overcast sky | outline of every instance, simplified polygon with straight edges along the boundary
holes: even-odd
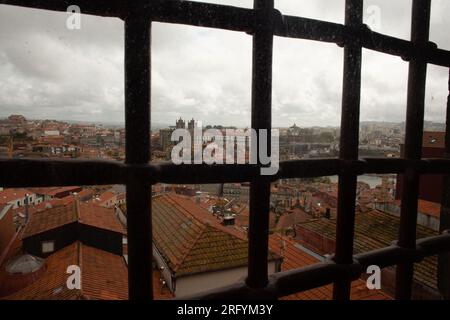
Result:
[[[30,118],[39,118],[115,122],[124,122],[123,49],[123,24],[122,20],[81,15],[81,30],[69,30],[65,27],[68,14],[0,5],[0,118],[16,112]],[[173,124],[178,117],[200,119],[205,124],[216,124],[246,126],[250,124],[251,54],[251,36],[241,33],[185,26],[154,23],[152,33],[152,122]],[[274,42],[273,99],[273,125],[327,126],[340,124],[343,50],[336,45],[276,37]],[[364,50],[363,65],[361,120],[405,121],[408,64],[399,58]],[[377,31],[409,40],[410,32],[411,0],[365,0],[365,20],[380,17]],[[344,0],[276,0],[276,7],[283,13],[344,23]],[[426,106],[426,120],[444,122],[447,93],[448,69],[430,66],[428,72]],[[450,0],[432,0],[431,40],[436,42],[442,48],[450,50],[449,22]],[[253,0],[211,0],[210,2],[246,7],[252,7]]]

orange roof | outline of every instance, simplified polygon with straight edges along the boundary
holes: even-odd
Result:
[[[445,148],[445,132],[439,132],[425,131],[423,134],[423,147],[436,148]]]
[[[10,300],[36,300],[47,299],[51,300],[94,299],[128,299],[127,268],[123,257],[76,242],[49,256],[46,260],[46,269],[45,273],[29,286],[4,298]],[[72,290],[68,289],[66,283],[68,275],[66,271],[69,265],[78,265],[81,269],[81,280],[82,286],[81,290],[74,289]]]
[[[44,272],[37,280],[30,285],[16,292],[0,299],[13,300],[66,300],[83,299],[106,300],[124,300],[128,299],[128,269],[123,257],[98,249],[83,244],[78,241],[68,246],[51,255],[46,259]],[[173,298],[173,295],[167,287],[162,285],[160,271],[153,269],[153,289],[154,299],[168,299]],[[70,291],[66,285],[68,275],[66,272],[68,265],[76,265],[80,266],[81,272],[81,290],[74,289]]]
[[[273,251],[283,256],[282,271],[296,269],[317,263],[319,262],[319,260],[297,247],[295,242],[289,238],[276,234],[269,235],[269,248]],[[365,282],[361,280],[352,281],[351,298],[353,300],[387,300],[392,298],[380,290],[369,290],[366,286]],[[317,288],[294,294],[281,298],[283,300],[328,300],[332,299],[332,284]]]
[[[0,192],[0,203],[4,204],[14,200],[25,198],[26,194],[30,194],[33,193],[28,190],[20,188],[8,188],[1,191]]]
[[[279,220],[276,226],[276,229],[279,230],[287,229],[295,226],[295,224],[307,221],[313,218],[311,216],[300,208],[296,208],[290,212],[287,212],[280,216]]]
[[[49,187],[35,188],[31,188],[32,191],[38,194],[48,195],[50,196],[54,196],[59,193],[80,189],[82,187],[76,186],[65,186],[63,187]]]
[[[26,226],[24,231],[23,238],[26,238],[30,236],[50,230],[77,221],[78,218],[75,201],[74,203],[64,206],[60,206],[41,211],[36,212],[30,216],[30,219]]]
[[[93,190],[89,189],[85,189],[81,190],[81,191],[77,193],[77,197],[80,198],[88,197],[92,197],[93,193],[94,194]]]
[[[421,199],[418,199],[418,209],[419,213],[420,213],[438,218],[440,217],[441,205],[438,203],[425,200]],[[402,200],[398,199],[394,201],[396,205],[400,207],[401,205],[401,201]]]
[[[424,214],[438,218],[440,217],[441,205],[438,203],[428,201],[420,199],[418,201],[418,211],[423,214]]]
[[[152,204],[153,216],[153,240],[158,249],[165,258],[172,271],[179,275],[214,271],[238,267],[247,265],[248,249],[248,242],[245,234],[235,229],[226,227],[217,222],[214,216],[196,204],[188,198],[170,194],[164,194],[153,198]],[[269,259],[274,260],[280,257],[269,251]]]
[[[32,214],[24,232],[24,238],[53,229],[70,223],[79,222],[79,223],[124,234],[126,234],[126,230],[116,217],[113,209],[104,208],[91,203],[85,203],[75,201],[67,205],[63,205],[36,212]]]
[[[117,218],[114,213],[114,209],[101,207],[91,203],[87,203],[79,202],[79,217],[78,221],[83,224],[92,226],[124,234],[126,234],[126,231],[124,227]]]
[[[101,203],[110,200],[112,198],[116,197],[116,194],[110,191],[105,191],[107,192],[102,193],[99,197],[95,199],[96,202],[100,202]]]
[[[196,203],[195,204],[194,198],[176,194],[172,193],[166,195],[171,203],[178,207],[184,208],[184,210],[188,212],[188,214],[193,216],[202,222],[208,224],[228,233],[230,233],[237,237],[246,241],[248,237],[241,230],[241,229],[229,226],[225,226],[221,224],[221,220],[217,219],[217,217],[213,216],[212,213]]]

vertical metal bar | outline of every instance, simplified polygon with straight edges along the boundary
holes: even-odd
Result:
[[[128,241],[128,262],[129,300],[152,300],[152,235],[151,212],[151,184],[143,179],[135,170],[136,166],[149,163],[150,157],[150,74],[151,68],[150,54],[151,38],[151,23],[148,17],[142,14],[139,8],[143,2],[136,2],[130,5],[125,21],[125,115],[126,137],[126,162],[128,166],[128,177],[126,186]]]
[[[423,131],[425,88],[426,81],[427,63],[419,56],[415,56],[409,63],[406,128],[405,141],[404,158],[411,160],[416,160],[421,158]],[[417,209],[418,201],[420,176],[415,171],[413,167],[408,167],[404,175],[401,208],[399,239],[398,244],[403,247],[408,248],[415,248],[417,216]],[[418,48],[423,47],[428,43],[430,18],[430,0],[414,0],[412,10],[411,42]],[[396,287],[395,294],[397,300],[407,300],[411,299],[414,265],[410,263],[406,263],[397,265],[396,276]]]
[[[445,300],[450,300],[450,253],[446,252],[438,256],[438,287]],[[440,218],[440,232],[450,228],[450,175],[443,175],[443,185]],[[445,151],[444,158],[449,159],[450,157],[450,70],[449,68],[448,90],[449,90],[447,102],[446,117]]]
[[[253,37],[252,82],[252,110],[251,125],[254,130],[264,129],[268,130],[268,150],[270,150],[271,114],[272,82],[273,26],[273,16],[274,0],[254,0],[255,18],[255,31]],[[247,285],[253,288],[262,288],[266,286],[268,282],[268,262],[267,264],[268,250],[269,215],[270,205],[270,181],[262,176],[259,176],[252,180],[250,186],[250,202],[248,270]],[[257,152],[259,148],[252,152]]]
[[[358,156],[359,132],[360,101],[361,81],[361,62],[362,54],[361,39],[358,36],[345,44],[344,51],[343,91],[342,100],[341,128],[340,145],[340,158],[344,160],[356,160]],[[355,219],[355,208],[357,176],[352,173],[339,175],[338,190],[338,198],[335,261],[341,264],[352,264],[354,227]],[[346,0],[345,9],[345,25],[350,28],[357,30],[362,27],[363,9],[363,0]],[[349,300],[350,294],[351,282],[346,280],[335,281],[333,293],[333,298],[339,300]]]

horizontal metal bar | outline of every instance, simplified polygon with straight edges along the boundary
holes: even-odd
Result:
[[[0,186],[5,187],[37,187],[52,186],[85,185],[118,184],[125,182],[125,165],[119,162],[94,160],[80,160],[36,159],[0,159]]]
[[[423,253],[418,250],[412,250],[400,247],[396,245],[391,245],[393,246],[387,247],[370,252],[366,252],[354,255],[354,258],[361,266],[364,269],[371,265],[376,265],[382,268],[394,265],[400,261],[403,262],[420,262],[424,257]]]
[[[200,164],[186,164],[176,165],[170,162],[137,165],[111,161],[72,159],[68,160],[56,159],[0,159],[0,187],[28,187],[103,184],[122,184],[126,183],[127,172],[134,171],[138,173],[134,175],[153,184],[158,183],[186,184],[248,182],[261,174],[259,166],[248,164],[218,164],[214,165]],[[318,177],[342,174],[385,174],[404,173],[407,167],[412,168],[420,174],[450,174],[450,159],[433,159],[411,160],[391,158],[365,158],[353,161],[334,159],[309,159],[282,161],[279,165],[278,173],[269,177],[272,182],[281,179]]]
[[[252,289],[246,286],[244,282],[239,282],[229,286],[223,287],[206,292],[183,298],[184,299],[203,299],[207,300],[224,299],[236,299],[236,298],[252,300],[253,299],[272,299],[275,297],[281,297],[327,285],[339,280],[346,278],[350,280],[357,280],[369,265],[377,265],[381,268],[392,266],[402,262],[419,262],[426,257],[450,250],[450,232],[446,230],[443,234],[436,236],[417,240],[417,249],[406,249],[394,245],[390,247],[383,248],[360,254],[354,255],[354,264],[337,264],[331,258],[327,261],[304,267],[297,269],[276,273],[269,276],[269,283],[265,288],[259,289]]]
[[[274,35],[278,36],[333,43],[343,46],[347,42],[353,42],[356,38],[360,38],[362,46],[367,49],[401,57],[408,61],[417,56],[431,64],[450,68],[450,51],[437,48],[435,44],[430,42],[424,47],[417,47],[412,42],[372,31],[366,26],[359,30],[345,26],[341,24],[294,16],[283,15],[276,9],[272,12],[275,16]],[[255,11],[251,9],[222,5],[189,1],[166,0],[149,2],[142,10],[148,13],[151,19],[158,22],[173,23],[243,32],[253,34],[255,26]],[[82,13],[108,17],[116,17],[123,18],[126,14],[125,0],[0,0],[0,4],[4,4],[57,11],[66,11],[68,6],[74,4],[79,6]]]
[[[278,297],[282,297],[291,294],[308,290],[327,285],[336,281],[337,280],[346,280],[350,281],[358,279],[361,273],[360,268],[358,264],[338,264],[330,260],[326,262],[316,264],[304,267],[304,268],[271,274],[270,281],[269,290],[273,290]]]
[[[254,10],[232,6],[188,1],[153,1],[151,7],[151,14],[150,18],[154,21],[160,22],[182,24],[203,27],[213,28],[252,33],[254,28]]]
[[[442,232],[442,235],[438,236],[424,238],[417,240],[417,248],[421,251],[424,256],[428,256],[450,251],[448,249],[450,246],[450,230],[445,230],[447,231]]]
[[[342,24],[328,22],[307,18],[285,15],[281,15],[276,21],[274,33],[276,36],[293,38],[333,43],[343,45],[345,32],[345,26]]]
[[[155,177],[156,181],[164,183],[180,183],[193,184],[202,183],[206,184],[209,183],[246,182],[251,181],[251,178],[260,174],[259,167],[255,165],[235,164],[220,165],[194,164],[191,165],[187,164],[176,165],[170,162],[165,163],[150,165],[155,167]]]

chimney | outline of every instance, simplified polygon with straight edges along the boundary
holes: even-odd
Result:
[[[235,225],[235,214],[232,213],[230,209],[228,209],[224,215],[223,217],[222,224],[225,226],[231,226]]]
[[[330,219],[331,217],[331,213],[330,208],[326,208],[325,217],[325,218]]]
[[[224,216],[222,223],[225,226],[234,226],[235,224],[235,219],[234,215],[226,215],[228,216]]]

